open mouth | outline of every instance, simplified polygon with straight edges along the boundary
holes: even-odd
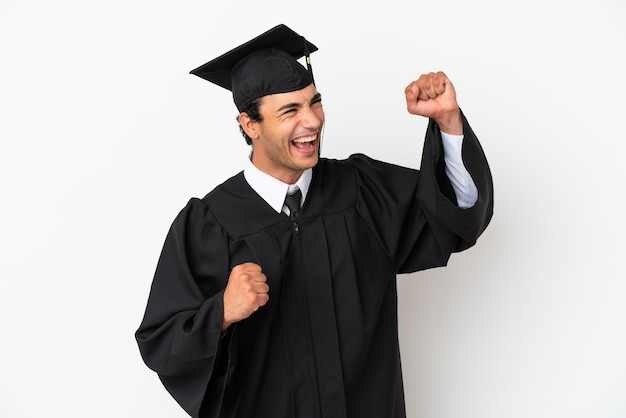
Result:
[[[316,142],[318,138],[317,134],[314,135],[299,137],[291,141],[294,147],[301,151],[307,152],[316,149]]]

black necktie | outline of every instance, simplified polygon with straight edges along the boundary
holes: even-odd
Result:
[[[302,194],[299,188],[293,194],[287,194],[285,201],[286,206],[289,208],[290,214],[291,219],[295,219],[299,211],[301,202],[301,198]]]

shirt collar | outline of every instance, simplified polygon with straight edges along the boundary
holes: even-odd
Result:
[[[293,191],[296,185],[301,190],[302,196],[302,203],[304,203],[308,192],[312,177],[312,168],[306,169],[294,185],[290,185],[279,180],[261,171],[251,162],[251,154],[246,161],[244,171],[244,177],[253,190],[258,194],[279,214],[282,210],[286,194]]]

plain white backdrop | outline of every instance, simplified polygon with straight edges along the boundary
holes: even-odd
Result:
[[[624,99],[626,92],[626,6],[621,0],[500,2],[496,0],[416,2],[397,0],[370,3],[249,1],[230,2],[190,1],[0,0],[0,416],[9,418],[186,417],[141,360],[133,335],[140,322],[160,249],[171,221],[191,196],[201,196],[242,168],[247,149],[235,123],[236,111],[228,92],[188,74],[191,69],[281,22],[288,25],[321,48],[312,57],[318,89],[323,93],[327,121],[322,155],[341,158],[355,152],[418,168],[426,120],[407,114],[402,89],[423,72],[444,70],[455,84],[460,104],[483,145],[493,170],[496,202],[493,222],[474,248],[453,257],[448,267],[399,278],[399,313],[408,417],[431,418],[626,418],[626,227],[624,219]]]

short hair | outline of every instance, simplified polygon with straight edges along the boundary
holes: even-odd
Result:
[[[242,108],[241,113],[246,113],[251,120],[259,122],[263,121],[262,117],[259,110],[262,97],[257,99],[256,99]],[[252,145],[252,141],[250,137],[246,133],[239,121],[239,115],[236,119],[238,123],[240,131],[242,134],[245,140],[248,145]]]

